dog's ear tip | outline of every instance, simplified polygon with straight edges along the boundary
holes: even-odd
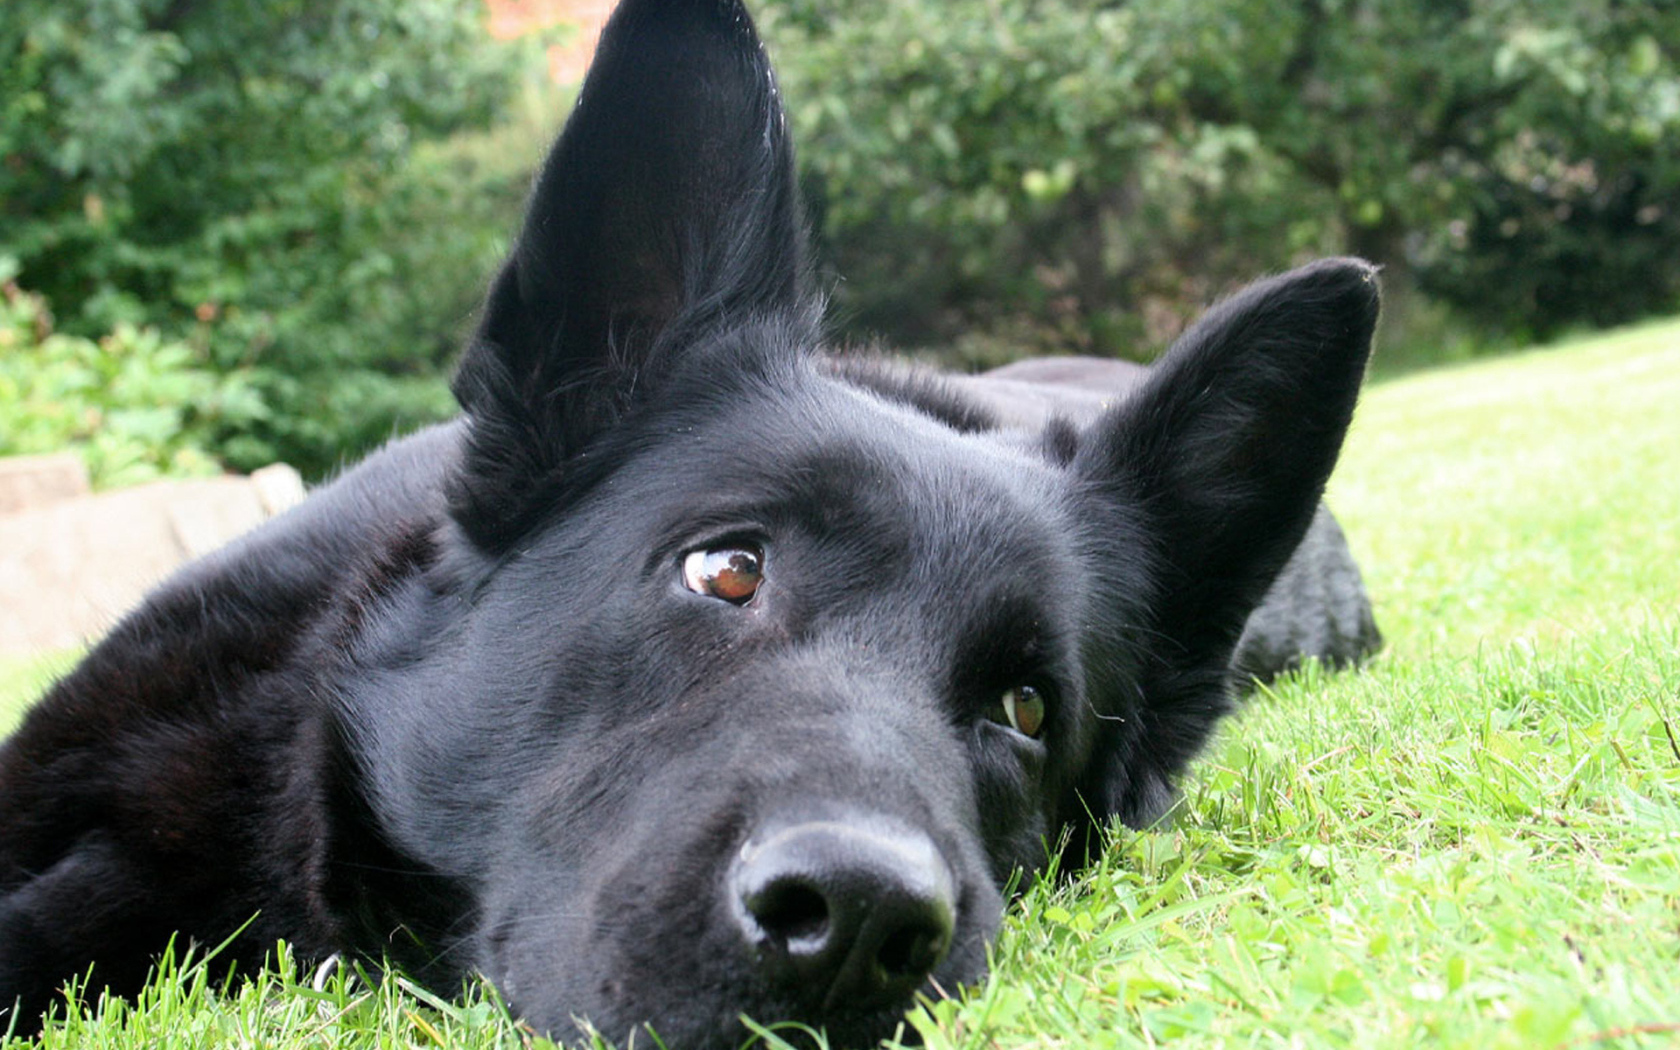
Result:
[[[618,13],[644,13],[669,16],[687,14],[693,14],[712,17],[720,21],[738,21],[745,12],[745,4],[740,0],[620,0],[616,9]]]
[[[620,25],[635,23],[647,24],[674,23],[690,25],[709,24],[725,29],[751,31],[752,21],[743,0],[621,0],[614,12],[614,21]]]
[[[1380,275],[1382,267],[1365,259],[1355,256],[1333,256],[1318,259],[1278,275],[1272,280],[1286,284],[1320,288],[1327,292],[1376,297],[1380,294]]]
[[[1275,338],[1260,342],[1275,352],[1279,346],[1290,346],[1313,357],[1327,348],[1340,348],[1356,356],[1369,352],[1382,307],[1380,267],[1364,259],[1351,256],[1325,257],[1254,283],[1211,310],[1192,331],[1209,339],[1238,319],[1258,320]]]
[[[1302,272],[1311,272],[1338,273],[1357,277],[1362,280],[1374,281],[1382,269],[1380,265],[1358,256],[1345,255],[1326,257],[1319,259],[1300,268]]]
[[[1329,300],[1354,313],[1368,313],[1373,322],[1381,304],[1381,266],[1356,256],[1338,256],[1321,259],[1284,274],[1281,279],[1290,283],[1313,288],[1317,297]]]

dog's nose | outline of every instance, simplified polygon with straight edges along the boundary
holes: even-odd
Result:
[[[820,1002],[824,1011],[872,1009],[904,1002],[940,963],[951,945],[957,897],[950,869],[927,835],[878,821],[842,820],[797,823],[746,845],[732,867],[730,885],[737,920],[770,977],[803,999]]]

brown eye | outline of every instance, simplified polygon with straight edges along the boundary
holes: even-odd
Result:
[[[746,604],[754,597],[763,580],[763,553],[757,546],[743,544],[690,552],[683,561],[683,580],[688,589],[696,593],[711,596],[738,605]]]
[[[1038,689],[1023,685],[1006,690],[999,699],[985,714],[988,719],[1011,728],[1030,738],[1037,738],[1042,730],[1045,714],[1045,702]]]

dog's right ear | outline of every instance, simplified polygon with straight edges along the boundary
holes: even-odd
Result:
[[[739,0],[624,0],[605,28],[573,114],[538,177],[520,237],[494,284],[452,387],[469,420],[465,462],[450,491],[451,513],[479,547],[501,549],[531,524],[566,461],[650,388],[686,345],[718,326],[776,316],[815,317],[807,292],[805,248],[792,154],[770,63]]]
[[[1101,562],[1147,561],[1153,586],[1124,594],[1111,615],[1138,616],[1134,602],[1146,605],[1136,629],[1150,639],[1133,668],[1097,668],[1114,682],[1130,681],[1137,695],[1123,699],[1127,709],[1105,712],[1079,801],[1072,810],[1143,826],[1159,816],[1172,799],[1172,784],[1228,707],[1227,668],[1243,625],[1302,539],[1339,453],[1366,369],[1380,301],[1376,268],[1359,259],[1328,259],[1255,283],[1207,312],[1156,365],[1142,388],[1093,426],[1074,466],[1090,486],[1094,517],[1118,546],[1099,556]],[[1141,552],[1127,549],[1141,536],[1150,538]]]

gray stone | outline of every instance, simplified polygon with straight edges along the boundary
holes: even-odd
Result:
[[[95,640],[152,587],[189,559],[202,556],[302,499],[303,484],[291,467],[265,468],[264,478],[227,477],[159,482],[103,493],[55,500],[0,516],[0,654],[13,655],[78,647]]]
[[[0,457],[0,514],[7,514],[43,506],[88,494],[90,488],[87,468],[79,455],[69,452],[46,455]]]

